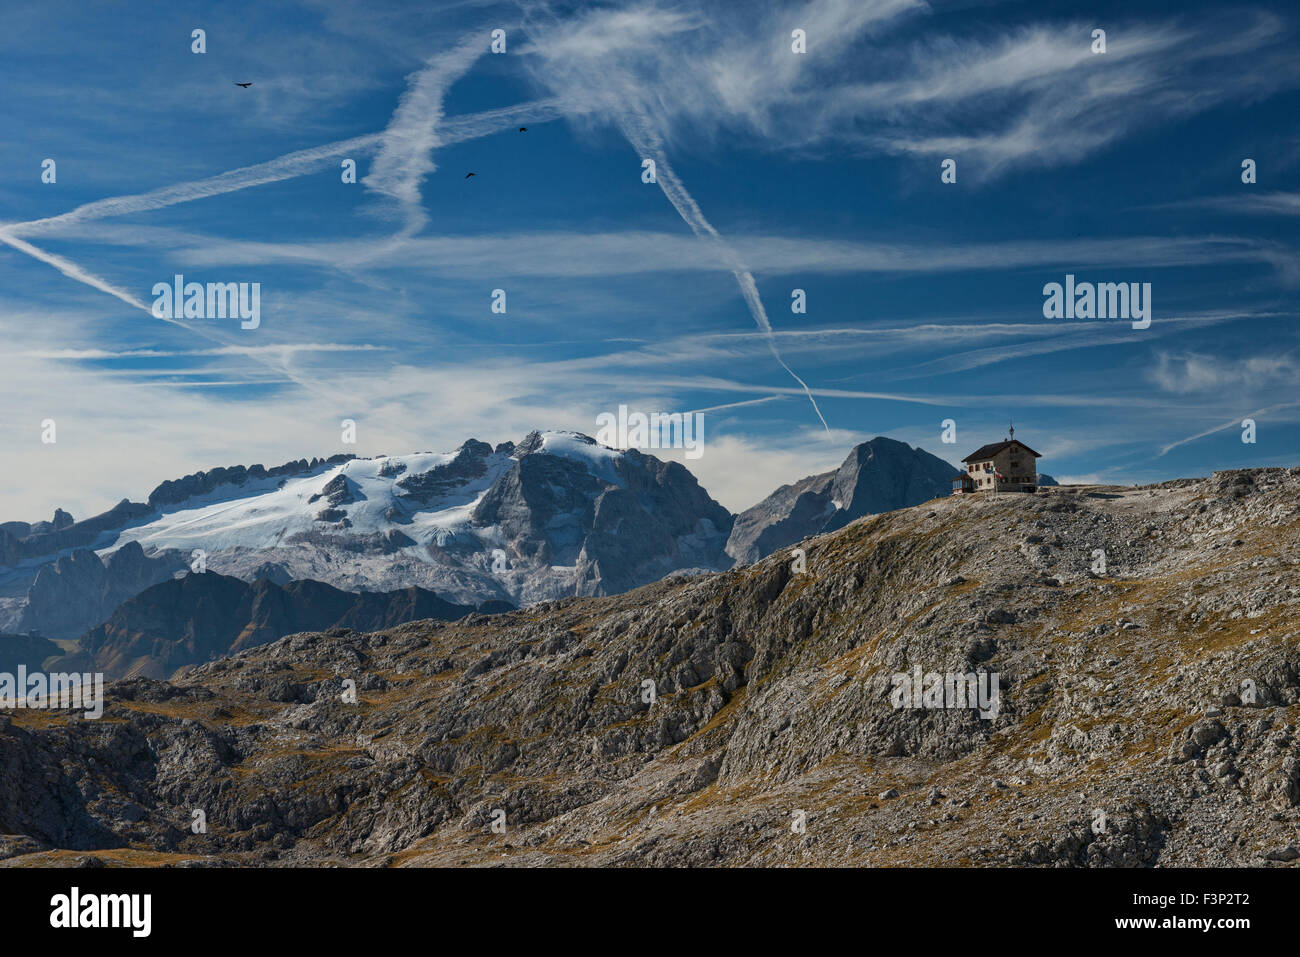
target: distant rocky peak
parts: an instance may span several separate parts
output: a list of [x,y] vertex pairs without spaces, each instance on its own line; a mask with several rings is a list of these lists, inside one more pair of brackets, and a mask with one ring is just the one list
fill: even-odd
[[529,432],[525,437],[513,450],[513,457],[520,458],[533,453],[541,449],[544,443],[542,432],[534,430]]
[[207,494],[224,485],[239,487],[251,480],[256,481],[271,478],[296,476],[349,461],[357,457],[351,453],[339,453],[326,458],[300,459],[267,469],[263,465],[220,467],[187,475],[179,479],[161,482],[149,495],[148,505],[158,508],[179,505],[190,499]]
[[428,503],[451,494],[469,482],[485,475],[488,470],[488,458],[494,454],[492,447],[487,443],[469,438],[457,451],[451,461],[436,465],[426,471],[403,476],[394,484],[404,493],[404,497],[418,503]]
[[350,482],[343,472],[339,472],[324,485],[320,491],[309,498],[307,503],[312,504],[323,498],[327,500],[330,506],[336,507],[343,504],[349,504],[355,501],[353,491],[356,485]]
[[863,516],[911,506],[950,493],[950,481],[958,472],[954,466],[923,450],[880,435],[853,448],[837,470],[807,477],[792,485],[782,486],[761,502],[737,516],[726,551],[740,563],[751,562],[811,536],[832,532]]

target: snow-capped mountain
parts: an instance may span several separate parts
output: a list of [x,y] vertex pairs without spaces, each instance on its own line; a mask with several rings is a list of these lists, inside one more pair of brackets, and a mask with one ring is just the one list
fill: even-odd
[[457,606],[504,600],[518,607],[553,598],[619,593],[682,571],[717,570],[752,561],[811,535],[832,531],[863,515],[900,508],[946,494],[954,467],[923,451],[881,436],[854,449],[839,469],[785,486],[737,517],[713,500],[685,467],[633,450],[612,450],[577,432],[548,431],[494,447],[472,438],[452,452],[360,458],[343,454],[265,468],[261,465],[215,468],[161,483],[142,503],[125,500],[100,515],[78,521],[60,510],[51,522],[0,522],[0,630],[74,639],[106,621],[119,605],[154,585],[200,568],[246,581],[318,581],[349,592],[389,592],[418,586]]
[[730,513],[707,495],[687,469],[632,450],[617,452],[573,432],[534,432],[518,445],[507,442],[496,447],[471,439],[454,452],[302,461],[267,470],[259,466],[211,470],[159,485],[144,505],[125,501],[104,515],[17,539],[11,533],[0,571],[0,594],[10,596],[0,626],[71,638],[101,623],[118,603],[154,584],[194,566],[249,581],[313,579],[350,591],[388,591],[417,585],[461,605],[501,599],[517,605],[572,595],[610,594],[649,583],[679,569],[726,568],[732,563],[723,550],[733,522]]

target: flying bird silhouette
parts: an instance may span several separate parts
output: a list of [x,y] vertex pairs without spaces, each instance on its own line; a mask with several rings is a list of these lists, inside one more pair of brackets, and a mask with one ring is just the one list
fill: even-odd
[[247,88],[251,86],[253,82],[236,82],[235,85],[243,88]]
[[470,172],[466,174],[465,178],[467,179],[476,175],[475,173],[471,172]]

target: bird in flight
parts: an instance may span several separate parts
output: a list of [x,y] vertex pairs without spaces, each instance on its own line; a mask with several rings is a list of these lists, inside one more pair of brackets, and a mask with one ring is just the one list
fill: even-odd
[[252,85],[252,81],[248,82],[236,82],[235,85],[246,89]]
[[471,172],[470,172],[466,174],[465,179],[467,179],[476,175],[475,173]]

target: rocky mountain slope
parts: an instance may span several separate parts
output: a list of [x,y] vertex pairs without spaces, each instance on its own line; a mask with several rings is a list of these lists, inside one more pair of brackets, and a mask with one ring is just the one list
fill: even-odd
[[[426,865],[1229,865],[1294,866],[1300,823],[1300,469],[1257,469],[1142,488],[1062,486],[1031,495],[949,497],[862,520],[806,542],[807,570],[796,574],[786,553],[732,571],[663,582],[614,597],[566,599],[499,616],[408,624],[369,635],[342,630],[293,636],[199,667],[173,684],[137,679],[112,685],[103,720],[18,710],[0,720],[0,851],[10,867],[73,863]],[[896,707],[895,677],[915,672],[997,674],[998,708],[988,720],[971,707]],[[194,811],[204,811],[206,833],[193,833]],[[347,680],[360,688],[357,704],[344,699]]]
[[878,437],[855,447],[838,469],[782,486],[761,502],[737,516],[725,551],[740,563],[749,563],[805,538],[836,530],[858,518],[914,505],[951,493],[951,481],[958,473],[952,465],[922,450],[892,439]]
[[472,613],[497,613],[514,609],[506,602],[494,601],[475,606],[454,605],[427,591],[413,587],[393,592],[350,593],[313,581],[294,581],[282,586],[263,578],[251,583],[211,572],[164,581],[125,601],[105,622],[81,638],[78,651],[49,663],[48,671],[102,672],[109,680],[133,676],[166,679],[178,670],[270,642],[292,633],[343,627],[369,632],[420,619],[455,620]]
[[20,665],[30,670],[39,670],[47,659],[60,655],[62,651],[58,645],[47,639],[37,636],[0,633],[0,673],[14,673]]
[[51,521],[30,523],[19,521],[0,522],[0,532],[6,533],[17,541],[32,535],[41,535],[61,530],[75,523],[73,517],[61,508],[57,508]]
[[88,549],[79,549],[39,568],[27,593],[27,599],[17,616],[16,630],[60,638],[76,637],[93,625],[106,620],[120,604],[148,588],[188,570],[188,554],[175,549],[158,549],[147,556],[138,542],[131,541],[102,557]]

